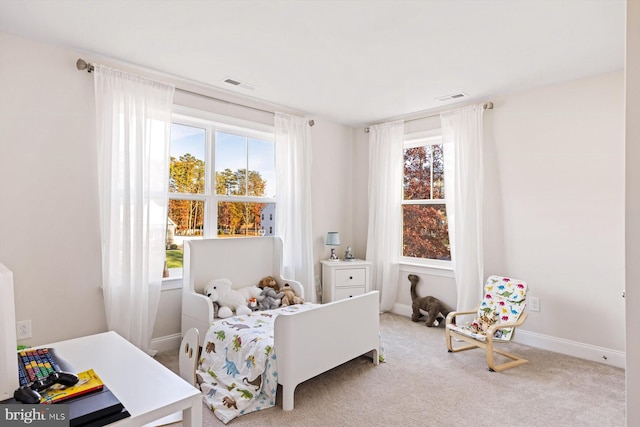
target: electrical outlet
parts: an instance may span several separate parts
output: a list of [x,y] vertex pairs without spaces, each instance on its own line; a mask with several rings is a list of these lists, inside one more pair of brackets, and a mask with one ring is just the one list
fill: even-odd
[[24,321],[20,321],[16,323],[16,330],[17,340],[21,340],[31,338],[32,336],[32,329],[31,320],[28,320]]
[[540,310],[540,302],[539,297],[530,297],[529,300],[529,307],[532,312],[539,312]]

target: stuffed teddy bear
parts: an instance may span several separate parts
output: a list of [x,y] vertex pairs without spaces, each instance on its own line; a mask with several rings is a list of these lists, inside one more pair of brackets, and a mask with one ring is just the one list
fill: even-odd
[[421,310],[422,310],[428,313],[428,317],[426,321],[426,327],[438,326],[441,320],[445,318],[450,312],[442,302],[436,298],[432,296],[418,297],[416,289],[419,278],[417,275],[409,274],[408,278],[411,284],[412,312],[412,321],[418,322],[422,315]]
[[262,291],[261,295],[258,299],[258,306],[260,310],[268,310],[277,308],[280,306],[284,292],[277,293],[273,288],[269,287],[265,287]]
[[284,294],[281,305],[284,307],[285,306],[297,304],[304,304],[304,299],[296,295],[291,287],[287,282],[280,288],[280,292]]
[[267,276],[260,280],[258,286],[260,289],[264,289],[265,287],[269,287],[274,289],[275,291],[279,290],[278,286],[275,280],[272,276]]
[[206,285],[204,292],[213,302],[219,303],[218,317],[223,318],[231,317],[234,310],[237,316],[251,313],[251,309],[247,305],[247,301],[242,294],[232,289],[232,285],[230,280],[226,278],[222,278],[213,280]]

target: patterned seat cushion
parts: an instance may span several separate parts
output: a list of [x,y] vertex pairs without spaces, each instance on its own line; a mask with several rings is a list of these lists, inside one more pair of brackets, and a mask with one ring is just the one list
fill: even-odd
[[[484,290],[484,298],[478,309],[476,319],[467,325],[463,326],[451,324],[447,326],[448,328],[482,341],[486,340],[486,331],[492,324],[512,323],[516,321],[524,311],[526,303],[527,284],[522,281],[505,277],[497,276],[490,276],[487,280]],[[501,329],[497,329],[494,336],[494,340],[505,341],[509,341],[513,334],[513,328],[505,328]]]

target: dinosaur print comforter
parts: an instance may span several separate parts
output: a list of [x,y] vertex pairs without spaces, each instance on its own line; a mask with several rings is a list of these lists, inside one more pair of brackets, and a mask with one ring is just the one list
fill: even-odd
[[216,320],[210,327],[205,337],[197,374],[204,400],[220,420],[225,424],[238,416],[274,406],[276,397],[277,383],[277,368],[273,334],[275,317],[281,312],[295,312],[312,308],[314,304],[294,305],[266,311],[256,311],[246,315]]

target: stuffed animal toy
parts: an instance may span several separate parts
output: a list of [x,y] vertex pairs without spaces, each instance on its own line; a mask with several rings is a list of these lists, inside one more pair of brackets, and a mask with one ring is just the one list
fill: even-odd
[[272,276],[267,276],[260,280],[258,286],[260,289],[264,289],[266,287],[271,287],[276,291],[280,290],[275,280]]
[[273,288],[269,287],[265,287],[262,291],[261,295],[258,299],[258,306],[260,310],[268,310],[277,308],[280,306],[284,293],[280,292],[280,293],[276,292]]
[[[218,318],[219,318],[219,310],[220,306],[219,306],[218,302],[214,301],[212,302],[214,313],[213,319]],[[209,297],[206,292],[207,292],[205,288],[204,292],[205,296]]]
[[247,305],[251,310],[252,311],[257,311],[259,308],[257,299],[254,297],[252,298],[250,298]]
[[417,275],[411,274],[407,276],[411,284],[412,312],[412,321],[418,322],[422,315],[421,310],[427,312],[428,316],[426,322],[426,327],[438,326],[441,320],[445,318],[450,312],[442,302],[436,298],[432,296],[418,297],[416,289],[419,278]]
[[304,299],[296,295],[291,287],[287,282],[280,288],[280,292],[284,294],[281,305],[284,307],[285,306],[297,304],[304,304]]
[[238,292],[243,295],[243,296],[247,302],[253,298],[257,298],[256,299],[260,296],[262,289],[256,286],[246,286],[248,287],[243,287],[236,290]]
[[237,316],[251,313],[251,309],[247,305],[247,301],[242,294],[232,289],[232,285],[230,280],[226,278],[212,280],[205,288],[204,293],[214,302],[219,303],[218,317],[223,318],[231,317],[234,310]]
[[485,312],[471,323],[470,326],[474,333],[480,334],[482,335],[486,335],[486,331],[497,321],[497,313],[493,311]]

